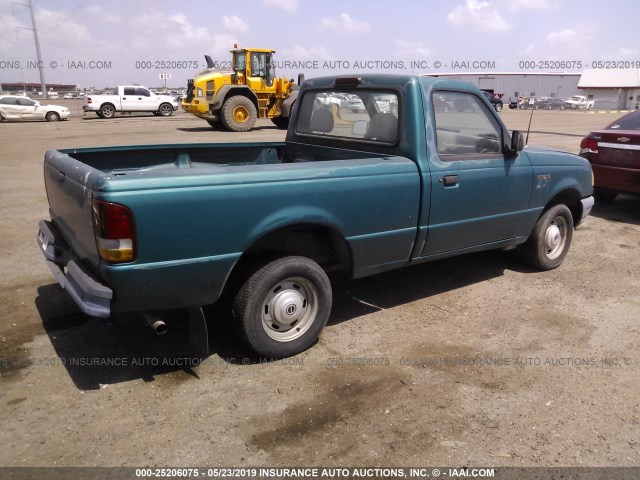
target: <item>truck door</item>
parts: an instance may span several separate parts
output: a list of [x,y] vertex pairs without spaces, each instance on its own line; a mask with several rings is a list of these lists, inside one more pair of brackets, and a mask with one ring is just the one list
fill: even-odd
[[146,88],[142,87],[136,87],[135,90],[137,100],[139,103],[139,111],[153,111],[158,109],[159,105],[156,105],[157,101],[156,97]]
[[139,111],[140,109],[141,99],[138,99],[136,92],[136,87],[123,87],[122,93],[120,97],[121,105],[121,110],[126,112],[131,111]]
[[534,215],[529,209],[533,178],[532,168],[526,155],[519,155],[515,158],[505,158],[503,150],[502,128],[485,102],[473,93],[445,91],[433,92],[441,101],[436,108],[433,101],[436,133],[436,148],[430,149],[431,181],[431,202],[427,240],[422,255],[433,255],[493,243],[523,235],[527,235]]

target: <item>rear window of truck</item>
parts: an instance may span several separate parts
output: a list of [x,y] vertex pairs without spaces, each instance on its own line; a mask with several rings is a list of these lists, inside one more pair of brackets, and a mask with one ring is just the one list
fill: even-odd
[[330,137],[390,144],[396,144],[399,138],[398,117],[398,95],[386,91],[364,90],[350,90],[348,91],[309,91],[304,94],[299,107],[296,129],[297,133],[305,135],[324,137]]

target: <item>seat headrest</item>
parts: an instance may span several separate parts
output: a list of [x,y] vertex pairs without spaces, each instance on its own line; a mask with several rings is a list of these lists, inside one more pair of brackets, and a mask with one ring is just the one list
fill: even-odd
[[384,142],[394,142],[397,137],[397,128],[398,120],[395,115],[388,113],[378,113],[371,119],[366,137],[367,139],[376,140]]
[[330,110],[320,109],[322,110],[316,110],[312,115],[310,122],[310,130],[314,132],[328,133],[332,131],[334,126],[334,118]]

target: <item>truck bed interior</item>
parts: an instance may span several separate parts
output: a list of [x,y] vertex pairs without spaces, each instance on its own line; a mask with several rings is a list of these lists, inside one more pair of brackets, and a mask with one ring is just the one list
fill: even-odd
[[306,144],[282,143],[250,144],[241,145],[219,144],[132,146],[60,150],[65,154],[102,172],[124,174],[128,171],[179,169],[217,169],[221,167],[275,164],[284,163],[313,162],[335,160],[359,159],[385,156],[381,154]]

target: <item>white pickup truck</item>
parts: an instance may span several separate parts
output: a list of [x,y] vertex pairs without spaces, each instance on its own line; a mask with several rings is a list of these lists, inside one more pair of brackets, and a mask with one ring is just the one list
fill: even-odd
[[574,95],[563,101],[565,108],[576,109],[583,109],[588,110],[594,107],[594,100],[588,100],[586,96]]
[[172,96],[166,95],[158,95],[146,88],[141,86],[119,86],[114,89],[112,94],[92,95],[88,95],[85,100],[83,107],[84,112],[95,112],[99,118],[113,118],[117,112],[125,113],[142,112],[151,112],[155,115],[164,116],[169,116],[178,109],[178,102]]

